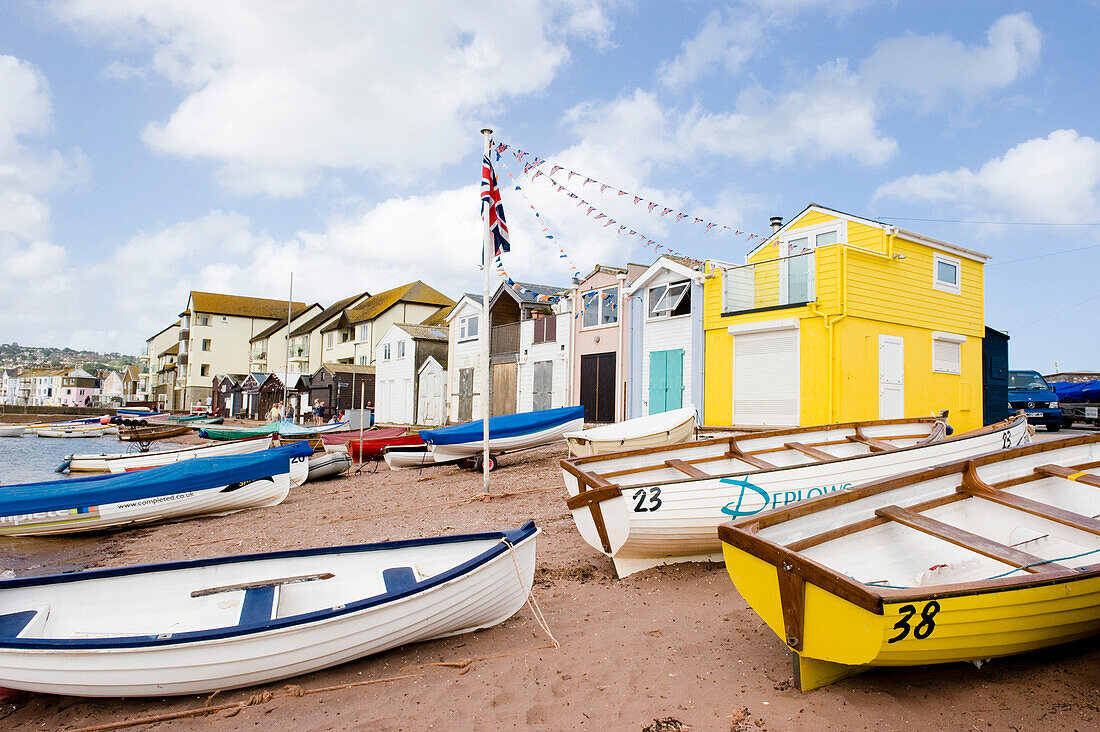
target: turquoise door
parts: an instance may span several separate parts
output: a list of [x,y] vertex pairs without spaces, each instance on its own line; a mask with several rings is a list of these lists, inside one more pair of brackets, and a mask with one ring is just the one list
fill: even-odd
[[680,408],[683,403],[683,348],[650,352],[649,395],[649,413],[654,414]]

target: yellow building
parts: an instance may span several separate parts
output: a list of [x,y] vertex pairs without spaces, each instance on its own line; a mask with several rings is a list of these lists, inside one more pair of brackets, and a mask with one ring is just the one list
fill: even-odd
[[812,204],[784,226],[773,218],[774,233],[747,255],[744,265],[708,261],[704,292],[706,383],[703,419],[706,425],[805,425],[855,420],[919,416],[948,409],[955,429],[974,429],[982,423],[982,339],[984,332],[983,266],[988,256],[889,225]]

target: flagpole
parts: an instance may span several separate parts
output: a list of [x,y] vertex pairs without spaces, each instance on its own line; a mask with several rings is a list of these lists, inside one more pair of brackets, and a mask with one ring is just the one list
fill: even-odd
[[[288,390],[289,370],[290,338],[291,329],[293,293],[293,272],[290,272],[290,279],[288,301],[287,329],[286,338],[286,357],[284,373],[284,391],[283,408],[284,418],[288,415]],[[270,358],[271,344],[268,343],[269,360]]]
[[[490,409],[490,345],[491,329],[489,319],[490,275],[490,265],[493,260],[493,239],[490,229],[490,220],[489,209],[493,204],[482,204],[483,229],[483,296],[482,300],[481,349],[482,384],[481,393],[483,432],[482,463],[483,475],[483,487],[486,494],[490,491],[489,417]],[[484,158],[490,159],[492,129],[485,128],[480,131],[484,138]]]

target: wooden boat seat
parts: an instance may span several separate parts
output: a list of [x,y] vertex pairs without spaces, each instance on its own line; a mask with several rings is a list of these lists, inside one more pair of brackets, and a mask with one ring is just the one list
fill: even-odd
[[737,446],[735,442],[731,441],[727,455],[737,459],[759,469],[775,469],[777,466],[752,454],[746,453]]
[[1096,487],[1100,487],[1100,475],[1089,473],[1085,471],[1077,471],[1058,465],[1049,464],[1036,467],[1035,472],[1045,476],[1065,478],[1065,479]]
[[280,585],[270,585],[261,587],[246,589],[237,625],[249,625],[269,622],[275,617],[279,596]]
[[1066,567],[948,524],[936,520],[899,506],[892,505],[875,510],[876,515],[901,524],[982,555],[1032,573],[1049,571],[1066,570]]
[[806,455],[816,460],[825,461],[832,461],[837,459],[837,456],[828,453],[818,449],[798,442],[785,443],[785,447],[796,451]]
[[39,635],[45,624],[50,608],[46,606],[0,615],[0,638],[8,639],[20,637],[29,637]]
[[868,437],[857,431],[857,435],[849,435],[845,438],[849,441],[867,446],[872,453],[879,452],[885,452],[894,449],[891,445],[876,439]]
[[679,459],[670,459],[665,461],[665,465],[675,469],[693,478],[702,479],[714,477],[691,464]]
[[382,575],[386,593],[395,593],[404,591],[410,589],[417,584],[416,574],[411,566],[402,566],[384,569]]

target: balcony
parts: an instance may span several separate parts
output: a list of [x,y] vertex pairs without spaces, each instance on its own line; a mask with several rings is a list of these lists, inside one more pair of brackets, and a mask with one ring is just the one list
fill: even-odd
[[190,332],[188,328],[182,328],[179,332],[179,341],[185,341],[189,340],[189,336]]
[[727,268],[723,271],[722,314],[726,315],[806,304],[815,301],[815,252],[807,252],[786,257],[740,266]]
[[490,355],[493,356],[518,353],[520,344],[520,325],[518,321],[492,327],[490,341]]
[[189,358],[188,354],[184,353],[180,353],[176,362],[180,365],[184,365],[188,364]]

